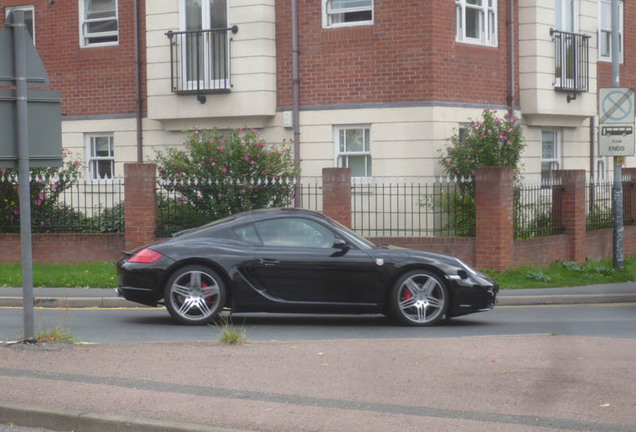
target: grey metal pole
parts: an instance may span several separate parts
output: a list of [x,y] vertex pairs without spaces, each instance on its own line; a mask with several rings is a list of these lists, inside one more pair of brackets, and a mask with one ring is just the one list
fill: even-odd
[[13,11],[13,20],[14,60],[15,68],[17,128],[18,148],[18,165],[19,173],[20,201],[21,255],[22,261],[23,295],[24,340],[31,343],[34,339],[34,305],[33,282],[32,244],[31,221],[31,202],[28,125],[26,51],[26,28],[24,22],[24,13],[20,11]]
[[[622,178],[622,166],[620,165],[618,157],[614,157],[614,178],[612,192],[613,224],[613,265],[615,269],[623,269],[624,264],[623,249],[623,237],[624,233],[623,220],[623,201]],[[620,87],[620,72],[619,65],[620,59],[619,54],[619,7],[618,0],[612,0],[611,7],[612,34],[611,36],[613,87],[616,88]]]

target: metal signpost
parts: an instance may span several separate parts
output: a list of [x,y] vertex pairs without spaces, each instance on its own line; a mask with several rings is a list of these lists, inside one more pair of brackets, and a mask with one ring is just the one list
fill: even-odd
[[[0,84],[16,88],[3,89],[0,93],[0,159],[0,168],[19,168],[21,250],[23,285],[24,330],[24,340],[29,342],[34,340],[34,312],[32,241],[31,222],[30,159],[38,160],[33,166],[58,166],[62,165],[61,136],[61,114],[59,93],[39,90],[40,101],[45,100],[44,105],[34,104],[34,93],[27,88],[28,83],[36,83],[41,86],[48,86],[49,79],[25,26],[23,11],[14,11],[8,17],[0,34],[0,56],[3,60],[0,64]],[[30,152],[30,145],[33,141],[30,135],[31,129],[36,131],[38,154],[34,155]],[[29,128],[29,120],[30,114],[41,122],[36,123],[33,129]]]
[[634,89],[620,88],[619,49],[619,9],[618,0],[612,0],[611,7],[611,34],[612,76],[613,88],[599,90],[599,156],[613,156],[614,181],[612,191],[613,243],[613,263],[615,269],[622,269],[624,265],[624,257],[623,240],[624,236],[623,215],[622,164],[625,156],[633,156],[635,152],[634,137]]

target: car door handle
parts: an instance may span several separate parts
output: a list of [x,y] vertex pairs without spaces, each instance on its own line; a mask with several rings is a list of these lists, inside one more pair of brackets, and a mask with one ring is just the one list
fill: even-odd
[[272,259],[262,258],[260,261],[263,266],[275,266],[279,265],[280,262],[278,260]]

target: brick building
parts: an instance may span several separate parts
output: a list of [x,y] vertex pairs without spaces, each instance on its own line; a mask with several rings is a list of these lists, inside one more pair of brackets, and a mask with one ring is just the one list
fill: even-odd
[[[524,155],[524,172],[536,176],[557,169],[584,169],[589,174],[610,176],[610,161],[598,156],[597,89],[611,86],[611,54],[608,35],[609,0],[430,0],[417,2],[410,0],[216,0],[205,2],[198,0],[0,0],[0,21],[15,7],[24,10],[37,48],[51,78],[51,89],[62,91],[63,143],[86,163],[86,178],[101,182],[123,174],[123,162],[154,160],[154,150],[182,143],[184,130],[196,127],[251,127],[259,129],[270,143],[295,138],[303,176],[318,177],[323,167],[351,166],[354,177],[410,177],[439,174],[438,157],[448,138],[488,108],[513,111],[522,119],[527,146]],[[636,87],[636,70],[627,60],[636,54],[630,33],[636,18],[636,5],[621,1],[621,87]]]

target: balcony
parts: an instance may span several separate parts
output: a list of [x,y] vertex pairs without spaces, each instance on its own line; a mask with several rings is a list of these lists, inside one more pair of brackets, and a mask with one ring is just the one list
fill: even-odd
[[231,46],[232,38],[227,34],[231,31],[234,35],[239,31],[236,25],[229,28],[191,31],[167,32],[166,36],[170,39],[170,73],[171,91],[176,94],[196,94],[198,102],[205,103],[206,99],[205,94],[218,93],[228,93],[231,89]]
[[590,36],[551,29],[550,33],[553,38],[555,49],[555,69],[554,84],[555,90],[569,92],[574,96],[568,95],[568,102],[576,97],[577,93],[587,92],[589,89],[589,42]]

